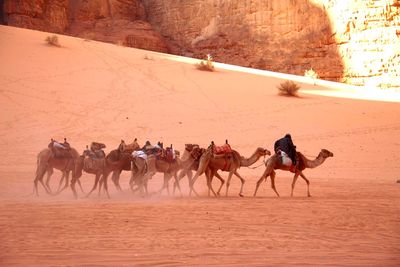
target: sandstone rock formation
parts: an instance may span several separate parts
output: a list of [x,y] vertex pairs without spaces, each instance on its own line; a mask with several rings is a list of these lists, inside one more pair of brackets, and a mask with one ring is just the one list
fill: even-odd
[[206,1],[194,0],[189,2],[174,0],[169,1],[145,0],[146,10],[152,10],[148,14],[149,21],[170,42],[172,53],[201,57],[210,52],[217,61],[301,75],[308,69],[313,68],[322,79],[341,80],[357,84],[373,83],[383,86],[400,86],[399,59],[400,35],[399,0],[362,0],[348,1],[326,0],[271,0],[267,1],[257,0],[229,0],[225,1],[211,0]]
[[338,80],[361,85],[365,84],[384,87],[400,86],[400,0],[358,0],[350,1],[328,0],[196,0],[187,1],[175,0],[40,0],[0,0],[0,4],[4,2],[3,15],[0,19],[11,25],[60,33],[135,47],[193,57],[204,58],[206,54],[211,54],[216,61],[269,70],[303,75],[305,71],[312,68],[323,79]]
[[139,0],[92,0],[88,1],[76,0],[4,0],[4,19],[6,24],[21,27],[71,35],[95,40],[116,43],[139,48],[163,52],[168,52],[165,42],[159,33],[153,30],[152,26],[146,21],[146,13],[144,7]]

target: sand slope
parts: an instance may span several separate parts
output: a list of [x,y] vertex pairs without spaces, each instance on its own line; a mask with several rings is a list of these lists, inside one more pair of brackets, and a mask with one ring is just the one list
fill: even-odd
[[[193,65],[170,60],[170,56],[74,38],[59,36],[62,48],[50,47],[44,41],[47,33],[0,26],[0,149],[5,157],[0,163],[0,264],[6,266],[104,265],[147,266],[203,265],[230,266],[322,265],[337,266],[396,266],[400,260],[400,185],[395,183],[400,177],[399,135],[400,131],[400,104],[396,103],[325,97],[300,92],[301,98],[278,97],[276,88],[281,79],[220,69],[213,73],[197,71]],[[197,198],[160,196],[144,199],[133,197],[128,190],[120,196],[111,184],[111,201],[95,195],[89,199],[73,200],[70,190],[56,197],[46,196],[42,187],[39,199],[31,196],[37,153],[47,145],[51,137],[61,140],[65,136],[79,152],[93,140],[107,143],[107,152],[118,146],[120,138],[130,141],[137,137],[140,142],[161,140],[183,151],[184,143],[197,143],[206,147],[211,140],[222,144],[227,137],[235,149],[248,157],[259,146],[272,150],[274,141],[287,132],[291,133],[298,149],[311,157],[316,156],[321,148],[327,148],[336,154],[320,167],[304,172],[311,182],[311,198],[306,198],[306,187],[303,180],[297,182],[294,198],[290,198],[291,173],[277,173],[277,188],[283,197],[276,198],[268,183],[263,185],[256,198],[250,197],[263,170],[242,168],[240,172],[246,179],[245,198],[236,197],[240,186],[239,180],[233,177],[229,198],[207,198],[203,177],[195,185],[204,196]],[[93,176],[84,174],[82,179],[86,192],[93,183]],[[151,180],[151,190],[155,192],[161,185],[161,175]],[[321,87],[302,84],[302,90],[329,91]],[[127,189],[128,173],[121,177],[122,187]],[[56,187],[60,174],[55,173],[51,186]],[[182,185],[186,194],[188,184],[185,180]]]

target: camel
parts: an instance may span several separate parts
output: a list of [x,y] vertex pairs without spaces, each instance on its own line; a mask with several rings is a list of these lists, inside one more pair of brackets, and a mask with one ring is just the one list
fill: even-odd
[[[182,154],[181,167],[180,165],[181,170],[178,175],[178,179],[179,181],[186,175],[188,178],[188,184],[190,185],[193,175],[192,171],[197,171],[199,167],[199,162],[200,158],[202,155],[206,150],[207,149],[202,148],[197,144],[185,144],[185,149],[183,155]],[[217,173],[215,173],[215,176],[219,179],[221,183],[220,187],[224,186],[225,180]],[[176,183],[174,183],[173,195],[175,193]],[[193,192],[197,195],[198,195],[196,191],[193,188]],[[210,194],[210,189],[208,192],[209,196]],[[208,172],[206,171],[206,176]]]
[[[73,148],[70,149],[70,157],[56,157],[51,149],[46,148],[39,153],[37,157],[37,163],[36,176],[34,180],[34,192],[38,197],[38,181],[42,184],[47,193],[52,194],[51,187],[50,189],[49,182],[50,178],[53,173],[53,168],[60,170],[62,173],[62,177],[58,185],[57,194],[64,190],[68,186],[69,178],[69,173],[74,170],[75,163],[79,157],[79,153]],[[47,171],[47,179],[45,184],[43,181],[43,177]],[[60,190],[64,178],[66,178],[66,182],[64,187]]]
[[[154,155],[149,155],[144,165],[140,163],[141,159],[135,157],[134,161],[136,166],[141,166],[143,167],[132,168],[132,174],[130,184],[132,191],[135,183],[138,184],[139,189],[143,186],[147,193],[147,182],[156,172],[163,173],[164,177],[164,182],[162,188],[158,192],[160,195],[166,187],[169,195],[170,194],[169,189],[169,180],[174,177],[179,191],[181,192],[179,182],[177,176],[177,172],[179,171],[181,162],[179,158],[171,162],[161,159],[157,159]],[[175,151],[176,154],[179,155],[179,151]],[[146,170],[142,169],[146,166]]]
[[[121,168],[115,167],[112,171],[112,180],[115,186],[118,191],[122,192],[122,189],[119,182],[121,172],[124,170],[126,171],[130,171],[131,169],[131,162],[132,158],[130,158],[128,162],[127,160],[127,156],[123,156],[123,155],[127,154],[131,155],[132,152],[140,149],[140,146],[137,141],[136,137],[132,143],[127,145],[124,141],[125,140],[121,140],[121,142],[118,148],[119,149],[112,150],[106,157],[109,166],[111,166],[113,161],[115,163],[121,160],[122,155],[124,159],[125,164],[124,162],[120,167]],[[107,181],[107,179],[108,173],[107,176],[103,178],[101,182],[100,180],[100,188],[102,184],[102,181]]]
[[328,157],[333,157],[333,153],[325,149],[321,149],[321,150],[316,159],[312,160],[307,159],[301,152],[297,152],[298,164],[293,168],[282,165],[280,160],[279,155],[275,154],[268,159],[266,163],[266,168],[262,176],[257,182],[254,194],[255,197],[261,183],[265,180],[266,181],[269,175],[271,178],[271,186],[279,198],[279,194],[275,187],[275,174],[276,176],[275,170],[278,169],[286,171],[290,171],[295,173],[292,183],[291,195],[292,197],[296,181],[299,175],[306,181],[307,185],[307,193],[308,197],[312,197],[309,190],[309,186],[310,182],[303,174],[303,170],[307,168],[314,168],[320,166]]
[[[219,195],[220,191],[222,187],[222,183],[216,194],[212,187],[212,181],[213,177],[217,172],[219,170],[229,172],[228,179],[226,183],[226,196],[228,196],[228,193],[231,179],[233,174],[239,178],[241,182],[241,188],[239,194],[239,196],[243,197],[243,190],[245,179],[241,177],[237,170],[241,167],[248,167],[255,163],[261,156],[271,155],[270,151],[266,149],[262,148],[257,148],[250,158],[244,158],[236,151],[232,149],[232,153],[223,155],[214,155],[212,151],[212,146],[210,146],[203,154],[200,159],[199,167],[196,173],[191,182],[190,187],[190,193],[192,192],[194,184],[196,180],[202,173],[206,172],[207,180],[207,184],[208,188],[212,191],[215,196]],[[207,173],[207,169],[210,171]]]
[[[91,150],[86,149],[81,156],[79,156],[75,164],[75,172],[72,180],[71,181],[71,188],[76,199],[77,197],[77,193],[75,189],[75,183],[78,182],[79,184],[79,179],[82,175],[83,170],[87,173],[95,175],[95,181],[94,185],[92,189],[86,196],[87,198],[96,188],[98,183],[101,176],[104,172],[106,163],[105,157],[100,157],[105,154],[102,149],[106,147],[105,145],[101,143],[93,142],[91,145]],[[94,160],[88,157],[91,153],[96,153],[96,158]],[[107,195],[109,199],[108,187],[105,185],[105,190]]]
[[[155,157],[154,155],[150,155],[145,159],[141,157],[133,157],[131,161],[131,173],[130,186],[132,193],[134,193],[139,190],[142,196],[147,195],[148,195],[148,186],[147,188],[148,180],[151,179],[153,175],[154,176],[156,172],[155,167],[151,170],[149,170],[148,164],[149,160],[151,162],[155,162]],[[133,188],[136,184],[137,188]]]

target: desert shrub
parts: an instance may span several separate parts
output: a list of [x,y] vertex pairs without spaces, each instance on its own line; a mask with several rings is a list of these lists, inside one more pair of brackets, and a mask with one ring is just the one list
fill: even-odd
[[51,36],[47,36],[45,40],[46,40],[46,41],[49,45],[59,47],[61,46],[59,42],[58,37],[57,35],[53,35]]
[[292,81],[286,81],[282,83],[277,87],[279,91],[280,96],[281,95],[292,96],[297,96],[297,92],[300,88],[301,87],[294,82]]
[[153,60],[155,59],[151,56],[148,56],[146,53],[144,56],[144,59],[149,60]]
[[311,68],[311,69],[305,71],[305,72],[304,76],[307,77],[315,79],[318,79],[319,77],[317,73]]
[[213,71],[215,70],[212,56],[208,54],[206,60],[202,60],[198,63],[196,64],[196,68],[200,70],[207,71]]

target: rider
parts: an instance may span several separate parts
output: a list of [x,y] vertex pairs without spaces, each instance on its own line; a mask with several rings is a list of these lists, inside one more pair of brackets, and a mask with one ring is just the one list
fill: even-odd
[[280,155],[282,160],[282,164],[286,166],[296,165],[296,146],[294,145],[290,134],[286,134],[284,137],[276,141],[274,145],[274,149],[276,154]]

